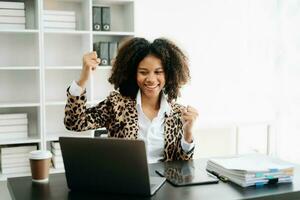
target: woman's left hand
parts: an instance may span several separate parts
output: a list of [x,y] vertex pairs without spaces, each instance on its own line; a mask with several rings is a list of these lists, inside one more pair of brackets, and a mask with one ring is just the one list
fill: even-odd
[[198,111],[194,108],[190,106],[186,106],[182,111],[183,128],[184,134],[184,138],[186,142],[191,143],[193,139],[192,134],[192,129],[193,125],[196,120],[198,116]]

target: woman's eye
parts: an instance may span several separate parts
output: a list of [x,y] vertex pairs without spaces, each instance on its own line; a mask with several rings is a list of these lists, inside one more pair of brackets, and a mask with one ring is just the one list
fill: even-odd
[[156,74],[160,74],[164,73],[164,71],[157,71]]
[[144,71],[140,71],[139,73],[143,75],[146,75],[148,73]]

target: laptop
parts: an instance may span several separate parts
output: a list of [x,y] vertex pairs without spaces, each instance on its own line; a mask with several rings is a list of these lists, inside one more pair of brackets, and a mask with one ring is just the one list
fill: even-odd
[[150,177],[148,167],[145,145],[144,141],[140,140],[133,140],[109,138],[90,138],[60,137],[59,140],[61,148],[65,170],[65,172],[68,188],[72,191],[92,191],[105,193],[126,194],[149,196],[154,194],[162,185],[166,179],[162,177]]

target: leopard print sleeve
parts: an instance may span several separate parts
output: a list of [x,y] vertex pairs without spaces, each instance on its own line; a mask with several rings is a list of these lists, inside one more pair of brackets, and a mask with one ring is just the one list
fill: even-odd
[[[177,129],[176,133],[177,132],[176,146],[177,146],[174,156],[173,160],[189,160],[193,158],[194,148],[192,148],[189,152],[185,152],[182,147],[181,145],[181,141],[183,137],[183,126],[182,122],[180,118],[181,118],[181,114],[176,115],[178,116],[176,124]],[[175,105],[174,106],[174,112],[177,113],[181,113],[180,111],[183,106],[179,105],[181,104],[177,104]]]
[[65,107],[65,113],[64,122],[66,129],[73,131],[79,132],[103,127],[107,127],[113,118],[112,116],[112,105],[109,97],[95,106],[88,108],[86,106],[87,99],[86,96],[86,90],[79,96],[72,96],[69,92],[69,87],[67,90],[67,103]]
[[182,147],[181,145],[181,141],[183,134],[179,134],[180,136],[178,137],[177,146],[177,150],[175,154],[175,159],[173,160],[189,160],[193,158],[194,148],[192,148],[189,152],[185,152]]

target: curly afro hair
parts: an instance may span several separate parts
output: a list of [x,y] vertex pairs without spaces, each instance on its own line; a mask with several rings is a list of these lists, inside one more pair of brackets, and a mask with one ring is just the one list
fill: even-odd
[[117,56],[113,64],[111,76],[108,79],[111,84],[113,84],[115,89],[119,91],[122,95],[127,96],[135,99],[139,88],[136,81],[137,74],[137,68],[140,62],[148,55],[152,55],[160,59],[164,69],[166,82],[163,92],[167,95],[169,103],[170,102],[177,99],[180,94],[179,89],[190,80],[190,74],[188,64],[188,60],[186,56],[179,48],[179,47],[169,40],[168,39],[160,38],[156,39],[151,43],[147,40],[143,38],[136,37],[126,40],[118,51]]

